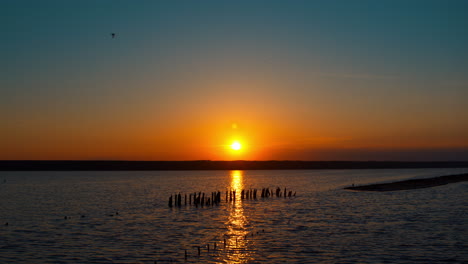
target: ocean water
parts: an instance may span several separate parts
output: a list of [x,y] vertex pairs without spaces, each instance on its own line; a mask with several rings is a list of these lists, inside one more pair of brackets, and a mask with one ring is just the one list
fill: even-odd
[[[445,175],[468,172],[468,169],[394,169],[390,170],[316,170],[260,171],[163,171],[131,172],[0,172],[0,263],[468,263],[468,182],[464,182],[424,189],[380,193],[348,191],[341,189],[346,186]],[[221,191],[222,204],[200,207],[185,205],[171,208],[167,205],[169,196],[176,193],[204,192],[208,194],[217,190]],[[296,192],[296,197],[275,197],[241,200],[239,190],[235,201],[225,201],[225,190],[273,188],[279,187]]]

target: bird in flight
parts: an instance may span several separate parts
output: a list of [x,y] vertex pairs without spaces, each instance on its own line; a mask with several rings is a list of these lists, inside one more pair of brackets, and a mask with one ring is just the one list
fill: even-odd
[[111,37],[114,38],[115,38],[116,34],[115,33],[111,33]]

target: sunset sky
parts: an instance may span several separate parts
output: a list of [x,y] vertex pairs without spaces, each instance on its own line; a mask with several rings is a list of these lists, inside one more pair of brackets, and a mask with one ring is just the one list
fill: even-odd
[[[402,160],[468,160],[468,1],[251,1],[116,1],[112,0],[42,1],[0,0],[0,159],[104,159],[127,160]],[[239,150],[230,147],[235,140],[241,145]]]

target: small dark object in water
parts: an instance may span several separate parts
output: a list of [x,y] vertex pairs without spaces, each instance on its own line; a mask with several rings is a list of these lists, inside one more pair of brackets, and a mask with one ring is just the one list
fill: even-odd
[[211,245],[207,244],[207,251],[210,251],[210,246]]
[[117,212],[114,214],[119,215],[119,213]]
[[68,217],[66,216],[64,216],[64,219],[68,219]]
[[184,259],[187,260],[188,255],[187,254],[187,250],[185,250]]
[[172,199],[173,201],[172,194],[169,198],[168,206],[172,208],[173,204],[172,206]]
[[81,215],[81,218],[85,218],[85,215]]
[[200,253],[200,248],[201,247],[197,246],[198,250],[198,254],[200,257],[200,255],[201,251]]
[[115,33],[111,33],[111,37],[114,39],[116,35]]
[[7,222],[6,221],[5,226],[8,226],[10,224]]

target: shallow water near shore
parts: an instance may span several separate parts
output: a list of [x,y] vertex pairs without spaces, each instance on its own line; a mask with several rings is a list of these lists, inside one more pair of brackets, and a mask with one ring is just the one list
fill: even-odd
[[[0,172],[0,263],[155,263],[276,263],[462,263],[468,261],[468,181],[431,188],[383,193],[354,192],[341,189],[346,186],[465,173],[468,169],[393,169],[389,170],[299,170],[277,171],[196,171],[98,172]],[[294,198],[274,197],[252,200],[225,201],[224,192],[229,189],[265,188],[285,187],[298,194]],[[201,192],[209,193],[220,190],[222,194],[221,205],[199,207],[185,206],[169,208],[168,199],[171,194]]]

